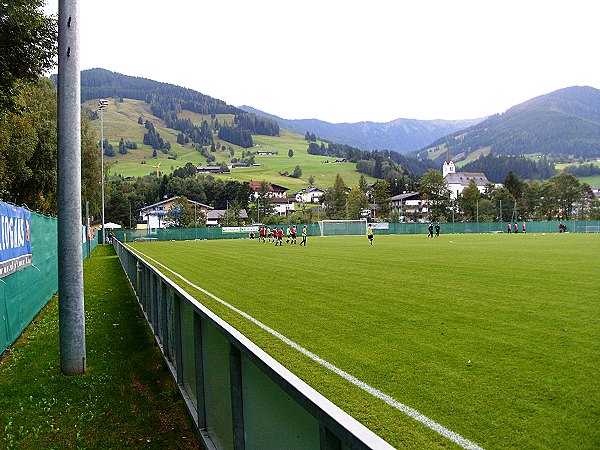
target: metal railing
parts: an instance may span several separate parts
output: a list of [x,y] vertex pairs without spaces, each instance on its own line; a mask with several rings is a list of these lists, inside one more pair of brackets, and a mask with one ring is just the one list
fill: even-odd
[[114,246],[160,349],[205,445],[209,449],[380,449],[394,448],[305,383],[243,335],[209,310],[133,251],[115,239]]

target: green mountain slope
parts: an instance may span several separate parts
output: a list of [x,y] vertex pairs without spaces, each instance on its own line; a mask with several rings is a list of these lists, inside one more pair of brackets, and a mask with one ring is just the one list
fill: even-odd
[[[156,172],[156,167],[160,163],[159,170],[161,174],[168,173],[188,163],[196,165],[208,165],[207,159],[190,143],[184,144],[177,143],[177,131],[166,127],[165,122],[151,113],[150,105],[140,100],[134,100],[125,98],[121,101],[113,98],[109,102],[108,108],[103,112],[104,137],[116,149],[121,138],[137,144],[138,149],[131,149],[125,154],[115,153],[115,157],[105,157],[105,161],[110,165],[110,173],[126,176],[141,176]],[[265,156],[255,156],[255,161],[259,166],[234,169],[228,174],[214,174],[216,178],[244,181],[254,180],[259,181],[265,180],[288,187],[292,192],[308,186],[310,177],[314,177],[314,185],[324,189],[332,185],[338,172],[349,186],[357,184],[361,174],[356,171],[356,164],[348,162],[344,163],[334,163],[335,158],[307,154],[308,145],[303,136],[280,129],[280,136],[253,135],[254,145],[252,151],[269,150],[278,154]],[[157,150],[155,158],[152,147],[143,143],[144,134],[147,130],[144,125],[138,123],[138,117],[152,122],[156,130],[164,140],[171,142],[171,149],[168,154]],[[231,162],[232,155],[239,158],[245,149],[237,145],[219,139],[215,136],[216,151],[211,153],[216,159],[211,164]],[[178,116],[191,120],[196,126],[204,120],[210,120],[210,116],[183,110]],[[302,168],[302,176],[298,178],[283,176],[279,173],[293,173],[296,164]],[[233,122],[233,114],[216,114],[215,118],[221,122]],[[90,99],[83,103],[84,108],[95,109],[99,99]],[[100,120],[96,119],[94,123],[100,135]],[[289,149],[293,149],[293,157],[288,157]],[[375,180],[367,176],[368,181]]]
[[463,131],[439,139],[417,153],[421,157],[442,161],[449,146],[453,158],[458,160],[467,158],[474,152],[487,148],[493,155],[519,155],[536,154],[556,156],[567,158],[594,158],[600,156],[600,90],[590,87],[568,87],[533,99],[511,108],[504,113],[495,115]]

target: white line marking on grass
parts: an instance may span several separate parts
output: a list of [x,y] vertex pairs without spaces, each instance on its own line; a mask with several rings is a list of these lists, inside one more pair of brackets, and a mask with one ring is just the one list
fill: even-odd
[[436,422],[412,408],[400,402],[388,395],[371,386],[323,359],[248,314],[188,280],[181,275],[149,256],[125,244],[131,250],[139,254],[152,261],[177,277],[189,285],[252,322],[267,332],[314,361],[330,370],[371,395],[383,401],[390,406],[400,411],[462,447],[471,450],[483,450],[483,448]]

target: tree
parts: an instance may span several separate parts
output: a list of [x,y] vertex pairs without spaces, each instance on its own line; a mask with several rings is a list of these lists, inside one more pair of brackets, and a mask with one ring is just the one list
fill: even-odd
[[552,178],[548,182],[555,184],[558,194],[558,200],[560,209],[562,212],[561,216],[566,219],[570,219],[572,217],[574,204],[581,201],[582,195],[582,188],[578,179],[572,174],[564,172]]
[[21,89],[15,97],[15,101],[24,107],[20,113],[6,113],[0,121],[0,195],[3,200],[28,207],[49,214],[56,214],[57,160],[57,139],[56,135],[57,111],[56,91],[51,80],[41,78],[35,83],[31,83]]
[[560,213],[560,205],[559,198],[560,194],[555,183],[546,180],[541,186],[537,215],[543,217],[547,220],[551,220],[554,218],[559,217]]
[[357,185],[352,189],[348,195],[348,219],[360,219],[362,210],[366,209],[368,205],[368,200],[365,193]]
[[258,213],[260,214],[260,217],[265,217],[271,215],[273,212],[273,208],[271,200],[271,190],[270,185],[267,181],[262,181],[256,194],[257,194]]
[[300,166],[298,165],[296,165],[294,170],[291,176],[294,178],[300,178],[302,175],[302,170]]
[[425,200],[429,212],[430,220],[436,221],[440,220],[446,216],[446,212],[450,204],[450,192],[441,172],[435,169],[431,169],[422,176],[419,182],[419,191],[421,198]]
[[309,181],[310,186],[313,186],[315,181],[315,179],[313,175],[310,176],[308,181]]
[[323,200],[326,206],[325,213],[329,219],[339,219],[345,217],[347,202],[347,188],[339,172],[336,176],[333,186],[325,192]]
[[35,83],[42,74],[55,66],[55,58],[57,54],[57,20],[53,17],[47,17],[43,14],[44,0],[17,0],[6,2],[0,2],[0,31],[2,51],[0,53],[0,118],[9,112],[18,112],[24,110],[23,97],[17,96],[28,84]]
[[127,196],[125,194],[123,189],[124,185],[122,179],[118,178],[113,180],[105,186],[106,188],[105,193],[106,200],[105,213],[107,218],[106,222],[110,221],[124,225],[128,225],[129,221],[129,215],[130,207]]
[[473,221],[476,220],[477,211],[478,205],[481,195],[475,182],[472,179],[469,184],[462,192],[457,199],[459,207],[462,212],[464,216],[465,220]]
[[364,193],[366,193],[368,190],[368,184],[363,174],[361,174],[359,181],[358,188]]
[[[502,219],[503,222],[511,221],[513,219],[513,215],[515,207],[515,199],[506,187],[501,187],[493,192],[492,200],[494,207],[497,212],[498,220]],[[517,217],[519,214],[517,211]]]
[[290,158],[294,156],[294,152],[293,149],[289,149],[288,154],[288,155]]
[[241,208],[240,204],[236,200],[229,202],[228,206],[224,215],[222,221],[221,225],[232,226],[238,226],[243,224],[243,219],[240,218],[240,214]]
[[97,145],[98,139],[97,133],[93,122],[84,114],[82,114],[81,127],[81,140],[82,162],[81,170],[82,204],[83,211],[85,211],[85,203],[89,201],[90,213],[93,216],[98,216],[101,209],[101,156]]
[[372,190],[373,202],[376,204],[377,210],[376,212],[379,217],[387,217],[390,209],[390,186],[387,180],[378,180],[373,186]]
[[170,224],[170,227],[186,228],[195,226],[194,217],[194,209],[185,196],[181,196],[171,207],[165,217],[165,222]]
[[509,171],[503,183],[504,187],[506,187],[513,197],[518,201],[520,200],[523,194],[524,189],[524,185],[523,181],[518,178],[512,171]]

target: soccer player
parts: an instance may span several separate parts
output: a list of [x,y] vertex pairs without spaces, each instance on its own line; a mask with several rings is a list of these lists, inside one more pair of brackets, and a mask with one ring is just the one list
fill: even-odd
[[297,232],[296,225],[293,225],[291,232],[291,238],[292,244],[296,244],[296,238]]
[[438,223],[436,223],[435,228],[435,236],[438,237],[439,237],[440,229],[440,224]]
[[[281,247],[282,245],[282,241],[284,232],[284,228],[283,226],[278,230],[277,235],[277,242],[278,242]],[[276,244],[277,246],[277,243]]]
[[278,232],[277,227],[274,227],[272,230],[272,234],[273,240],[275,243],[276,246],[277,244],[277,238]]
[[426,237],[431,238],[429,237],[433,238],[434,237],[433,232],[433,223],[431,222],[428,227],[428,236]]
[[291,230],[288,224],[286,231],[286,243],[289,243],[291,239]]
[[367,235],[370,242],[370,245],[373,245],[373,241],[374,237],[373,230],[371,224],[369,224],[367,230]]
[[300,246],[304,244],[305,247],[306,245],[307,233],[307,229],[306,225],[304,225],[302,231],[302,240],[300,244],[299,244]]
[[266,231],[269,241],[270,244],[272,237],[272,232],[270,226],[269,228],[268,226]]

